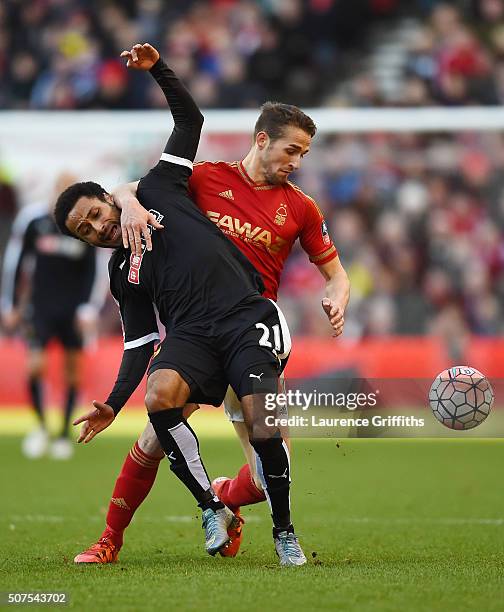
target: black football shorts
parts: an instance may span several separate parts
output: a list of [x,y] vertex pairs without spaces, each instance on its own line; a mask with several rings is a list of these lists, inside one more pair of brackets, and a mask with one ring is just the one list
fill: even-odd
[[149,367],[148,375],[160,369],[172,369],[178,372],[189,385],[191,392],[189,402],[203,403],[220,406],[230,384],[239,399],[253,393],[275,393],[278,389],[278,377],[285,367],[291,348],[290,334],[284,315],[272,300],[255,296],[239,303],[223,318],[208,322],[205,333],[199,328],[195,332],[189,327],[171,330],[156,351]]
[[28,344],[31,349],[44,349],[50,340],[55,339],[66,349],[73,349],[80,350],[83,345],[82,337],[76,326],[76,314],[74,309],[67,312],[63,312],[49,313],[34,309],[26,323],[26,337]]

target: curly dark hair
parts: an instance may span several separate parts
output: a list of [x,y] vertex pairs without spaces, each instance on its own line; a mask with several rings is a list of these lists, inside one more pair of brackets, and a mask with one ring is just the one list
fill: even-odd
[[69,214],[80,197],[87,197],[91,198],[95,197],[104,202],[106,202],[105,196],[107,192],[102,186],[92,181],[75,183],[66,189],[59,195],[54,208],[53,215],[59,231],[63,234],[76,237],[66,226],[66,222]]

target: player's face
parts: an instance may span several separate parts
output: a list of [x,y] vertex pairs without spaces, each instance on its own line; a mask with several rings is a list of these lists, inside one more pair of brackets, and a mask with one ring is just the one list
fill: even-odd
[[122,245],[122,236],[120,222],[120,210],[114,205],[112,197],[106,194],[106,203],[97,198],[81,197],[74,206],[67,217],[66,225],[69,230],[77,237],[92,245],[101,247],[116,248]]
[[275,185],[286,183],[290,174],[294,171],[299,169],[303,158],[309,151],[311,140],[311,136],[303,130],[297,127],[291,126],[287,126],[279,139],[273,141],[264,133],[259,133],[258,138],[263,134],[265,137],[262,148],[258,142],[260,154],[262,169],[264,176],[265,182]]

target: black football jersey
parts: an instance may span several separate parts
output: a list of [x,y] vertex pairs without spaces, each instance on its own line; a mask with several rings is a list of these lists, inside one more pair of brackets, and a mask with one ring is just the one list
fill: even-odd
[[158,308],[160,321],[168,328],[182,329],[188,327],[193,332],[207,333],[212,322],[223,317],[238,303],[248,297],[261,294],[264,288],[261,276],[239,250],[209,219],[204,216],[188,195],[187,180],[191,172],[190,167],[162,160],[140,181],[138,192],[139,201],[164,225],[164,229],[152,231],[152,251],[143,250],[142,256],[133,256],[129,250],[119,249],[112,256],[109,266],[112,293],[120,305],[125,337],[125,348],[133,348],[140,337],[145,342],[158,332],[153,304]]

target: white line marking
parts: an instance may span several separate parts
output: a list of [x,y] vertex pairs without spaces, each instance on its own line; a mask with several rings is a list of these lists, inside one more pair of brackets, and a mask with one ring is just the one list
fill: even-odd
[[[444,525],[448,526],[461,525],[504,526],[504,518],[458,518],[454,517],[438,518],[406,518],[352,517],[338,518],[338,522],[346,523],[367,524],[398,525],[423,524],[428,525]],[[81,517],[66,517],[54,515],[27,514],[25,515],[13,515],[0,519],[0,522],[17,523],[46,523],[83,522]],[[195,515],[143,515],[136,520],[141,523],[189,523],[200,520],[199,516]],[[246,523],[260,523],[268,520],[258,516],[246,516]],[[89,516],[84,519],[92,523],[104,521],[104,516]],[[317,518],[312,521],[318,522]]]
[[[79,517],[66,517],[54,515],[28,514],[24,515],[13,515],[0,519],[0,522],[19,523],[29,522],[30,523],[51,523],[74,522],[81,522],[84,520]],[[136,520],[142,523],[188,523],[196,521],[200,521],[200,517],[195,514],[193,515],[179,515],[143,516]],[[104,517],[96,516],[89,516],[84,519],[90,522],[104,522]],[[246,521],[253,523],[262,522],[262,518],[254,516],[246,517]]]
[[491,519],[479,518],[393,518],[361,517],[348,517],[340,520],[343,522],[356,523],[392,524],[402,524],[406,525],[415,523],[416,524],[449,525],[488,525],[497,526],[504,525],[504,518]]

